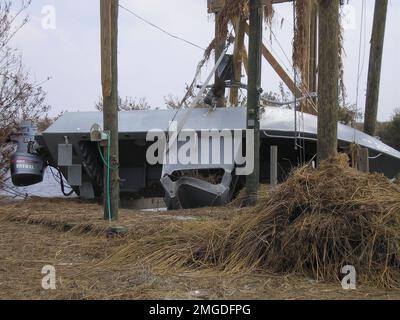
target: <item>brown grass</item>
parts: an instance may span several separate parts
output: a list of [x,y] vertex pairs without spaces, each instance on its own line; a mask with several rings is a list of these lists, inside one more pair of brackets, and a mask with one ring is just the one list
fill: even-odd
[[400,288],[400,188],[382,176],[364,174],[348,167],[348,157],[343,156],[338,160],[323,163],[318,171],[305,167],[294,172],[287,182],[261,199],[258,206],[236,220],[222,243],[217,262],[229,270],[248,269],[265,269],[281,273],[298,273],[318,280],[333,281],[338,280],[341,268],[346,265],[356,266],[360,280],[378,286],[385,287]]
[[317,280],[328,281],[339,281],[342,266],[353,265],[357,270],[360,281],[380,287],[400,288],[400,188],[381,175],[363,174],[349,167],[347,156],[341,154],[339,158],[323,163],[317,171],[307,166],[293,172],[287,182],[276,189],[268,191],[261,197],[257,206],[240,212],[229,227],[225,224],[198,224],[193,228],[174,230],[166,235],[158,234],[156,238],[143,238],[140,246],[144,251],[145,258],[164,269],[173,266],[180,267],[189,267],[193,269],[212,268],[234,273],[243,271],[262,272],[266,271],[283,274],[294,273]]
[[[400,297],[397,291],[377,289],[360,285],[357,291],[343,291],[339,282],[331,284],[317,282],[308,278],[293,276],[285,276],[264,272],[260,274],[245,272],[230,274],[213,269],[194,270],[187,267],[179,268],[175,267],[164,268],[149,261],[137,258],[143,255],[142,244],[146,244],[153,235],[153,246],[157,247],[156,242],[177,234],[175,239],[191,237],[193,228],[197,235],[208,224],[229,225],[233,215],[240,214],[241,210],[234,208],[219,208],[170,212],[151,212],[145,213],[133,210],[122,210],[120,225],[128,226],[129,232],[124,236],[111,236],[106,232],[98,231],[108,227],[108,223],[102,221],[102,207],[74,200],[46,199],[34,199],[23,202],[11,202],[2,200],[0,210],[0,299],[178,299],[395,299]],[[41,268],[47,264],[55,265],[57,274],[57,291],[46,291],[41,288]],[[129,248],[139,251],[135,259],[135,251],[128,251],[126,256],[122,253]],[[154,237],[159,231],[164,235],[160,238]],[[174,242],[157,244],[159,248]],[[75,226],[71,229],[64,229],[65,225]],[[90,229],[78,227],[90,225]],[[195,228],[199,223],[199,231]]]
[[[96,204],[89,204],[77,200],[33,199],[22,202],[2,201],[0,210],[0,298],[57,299],[250,299],[388,299],[399,298],[399,271],[399,224],[400,188],[382,176],[362,174],[348,167],[348,158],[342,155],[339,160],[327,162],[318,170],[304,167],[294,171],[287,182],[275,189],[265,188],[261,191],[259,203],[255,208],[239,209],[236,203],[228,207],[168,212],[144,212],[132,210],[121,210],[119,226],[127,227],[128,233],[115,236],[109,232],[110,225],[102,219],[102,208]],[[358,275],[358,291],[344,292],[340,285],[340,269],[345,264],[355,265]],[[57,291],[50,292],[41,289],[41,268],[47,264],[55,265],[57,272]]]

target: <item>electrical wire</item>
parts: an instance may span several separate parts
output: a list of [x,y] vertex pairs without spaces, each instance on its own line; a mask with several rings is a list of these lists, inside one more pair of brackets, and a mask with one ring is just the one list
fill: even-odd
[[[364,29],[365,9],[365,0],[363,0],[362,3],[362,10],[360,28],[359,44],[358,61],[357,79],[356,94],[356,106],[358,109],[359,93],[359,88],[362,71],[361,64],[361,59],[363,40],[363,34],[366,34]],[[364,42],[365,44],[365,39]]]
[[[180,126],[177,127],[177,134],[174,140],[171,142],[169,133],[171,130],[171,126],[182,109],[182,105],[177,109],[174,115],[169,124],[168,128],[168,132],[166,144],[166,150],[165,157],[169,156],[169,146],[177,141],[174,141],[178,139],[179,135],[183,129],[186,122],[188,118],[193,110],[197,105],[201,99],[207,87],[213,76],[222,62],[223,58],[226,54],[229,48],[233,42],[232,31],[233,33],[233,27],[229,34],[227,42],[224,49],[214,67],[200,90],[190,105],[185,111],[186,111],[181,120]],[[196,75],[201,71],[201,67],[198,67],[197,70]]]
[[[296,151],[299,150],[299,154],[300,160],[298,161],[302,164],[305,163],[306,157],[306,143],[304,138],[304,113],[302,110],[301,113],[300,130],[298,130],[298,110],[297,106],[299,101],[296,93],[294,92],[294,111],[295,133],[295,138],[294,142]],[[296,3],[293,3],[293,32],[295,33],[297,28],[296,13]],[[298,71],[293,60],[294,83],[294,84],[297,89],[298,75]],[[311,97],[311,93],[307,92],[307,96]],[[303,134],[302,135],[301,130],[303,130]],[[280,46],[282,50],[284,49]],[[285,55],[287,59],[289,58]],[[300,90],[303,92],[303,89]]]
[[[59,170],[59,169],[53,166],[48,165],[50,171],[55,181],[59,184],[64,183],[64,185],[68,182],[65,182],[63,178],[62,182],[60,179],[60,175],[55,174],[52,169],[53,168],[58,171],[57,172],[58,174]],[[67,186],[68,189],[72,189],[72,188]]]
[[122,5],[118,6],[138,19],[142,21],[172,38],[176,39],[194,47],[195,47],[203,51],[207,50],[206,49],[190,41],[178,36],[173,34],[166,30],[160,27],[146,19],[142,17],[130,9],[127,8]]
[[[59,183],[61,187],[61,190],[64,196],[66,197],[70,197],[74,192],[74,190],[69,186],[67,186],[67,189],[70,191],[68,192],[67,193],[66,188],[64,180],[63,175],[60,168],[52,166],[49,166],[50,171],[52,174],[55,181]],[[57,178],[57,175],[53,172],[52,168],[55,168],[53,169],[57,170],[59,176]]]
[[[311,105],[313,109],[317,112],[318,112],[317,106],[316,105],[313,100],[314,97],[312,95],[304,86],[302,86],[298,89],[300,90],[302,94],[306,95],[309,99]],[[273,28],[269,28],[269,29],[280,49],[284,55],[289,65],[292,65],[292,61],[289,58],[279,40],[276,35],[272,29]],[[283,59],[281,59],[281,58],[274,49],[271,45],[270,48],[272,52],[276,58],[280,62],[284,69],[286,69],[286,72],[291,73],[290,69]],[[265,36],[264,39],[265,41]]]
[[[360,83],[362,72],[364,67],[366,39],[366,4],[365,0],[362,0],[362,9],[360,27],[359,47],[358,58],[357,83],[356,88],[356,110],[358,110],[359,103],[359,99]],[[364,36],[364,55],[362,65],[361,62],[361,58],[363,42],[363,34]],[[357,143],[356,142],[357,131],[355,127],[354,128],[353,143]]]

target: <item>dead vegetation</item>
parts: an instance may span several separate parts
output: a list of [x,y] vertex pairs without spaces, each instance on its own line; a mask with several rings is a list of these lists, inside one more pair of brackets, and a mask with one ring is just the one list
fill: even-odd
[[112,257],[113,261],[131,261],[139,257],[161,268],[188,268],[193,269],[214,268],[226,272],[272,272],[285,275],[293,273],[320,281],[339,281],[342,267],[352,264],[358,272],[360,281],[379,287],[400,288],[400,188],[381,175],[372,175],[361,173],[349,167],[349,159],[345,154],[336,159],[323,163],[318,171],[307,166],[294,171],[286,182],[276,189],[270,190],[261,195],[258,204],[255,208],[241,210],[234,219],[233,224],[205,222],[180,226],[175,229],[142,238],[136,243],[130,244],[123,250]]
[[[33,199],[22,202],[12,202],[2,199],[0,214],[0,299],[395,299],[400,297],[397,291],[376,288],[360,285],[356,291],[343,291],[339,282],[331,283],[318,282],[312,279],[292,275],[286,276],[269,272],[256,273],[247,271],[234,273],[222,272],[216,268],[209,268],[205,265],[199,266],[197,270],[185,265],[179,268],[174,260],[178,249],[184,254],[180,240],[192,239],[187,248],[192,244],[194,250],[205,236],[202,232],[215,228],[222,230],[231,224],[232,217],[242,213],[240,208],[215,208],[169,212],[144,212],[129,210],[122,210],[120,224],[127,227],[129,232],[123,236],[111,235],[107,230],[110,225],[102,220],[102,208],[96,204],[90,204],[76,200],[46,199]],[[46,291],[41,288],[42,275],[40,270],[47,264],[55,266],[57,274],[57,290]],[[166,263],[155,264],[148,253],[151,245],[154,250],[162,251],[170,246],[170,255],[165,256]],[[170,242],[163,243],[170,237]]]
[[[224,5],[219,15],[220,19],[219,20],[220,26],[226,28],[226,26],[237,19],[241,17],[248,19],[249,15],[249,0],[226,0]],[[273,4],[273,0],[265,1],[264,10],[264,19],[266,23],[271,24],[274,13]]]
[[5,178],[9,167],[8,160],[10,155],[14,150],[13,146],[9,142],[9,136],[17,130],[21,121],[29,120],[34,122],[38,121],[48,112],[49,108],[46,102],[46,94],[42,87],[42,83],[35,83],[23,63],[20,53],[12,45],[14,39],[17,33],[25,26],[29,19],[25,15],[25,11],[29,6],[32,1],[22,1],[16,4],[8,0],[1,0],[0,3],[0,185]]
[[[0,267],[0,287],[3,297],[43,299],[52,298],[81,299],[159,299],[163,298],[228,299],[274,298],[287,299],[395,298],[400,286],[400,187],[382,176],[361,173],[349,168],[347,156],[342,155],[337,159],[326,162],[317,170],[306,166],[294,171],[286,182],[274,189],[265,187],[260,191],[258,206],[249,209],[239,208],[240,201],[224,208],[214,208],[168,212],[147,212],[122,210],[118,226],[125,226],[129,231],[121,236],[109,232],[110,225],[102,219],[102,211],[100,205],[84,203],[78,200],[51,200],[33,199],[23,202],[3,202],[0,211],[0,257],[3,262]],[[40,268],[46,264],[55,264],[60,276],[59,289],[51,294],[40,289]],[[345,293],[340,286],[341,268],[346,265],[356,266],[358,291]]]
[[339,279],[342,267],[346,265],[354,265],[358,273],[360,280],[376,286],[385,287],[400,288],[400,189],[383,176],[364,174],[350,168],[347,157],[343,155],[340,159],[323,163],[318,171],[305,166],[294,171],[286,183],[268,193],[260,199],[258,206],[236,219],[226,235],[218,245],[214,245],[213,255],[208,254],[203,257],[214,264],[220,265],[226,270],[268,270],[285,274],[296,273],[318,280],[335,281]]

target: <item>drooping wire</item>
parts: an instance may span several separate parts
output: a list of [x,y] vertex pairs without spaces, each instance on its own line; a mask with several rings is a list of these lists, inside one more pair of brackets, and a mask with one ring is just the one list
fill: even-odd
[[[362,9],[360,27],[359,45],[358,60],[357,80],[356,91],[356,110],[358,110],[359,102],[360,81],[361,79],[362,71],[364,67],[364,60],[361,65],[361,58],[363,42],[363,34],[364,36],[364,54],[363,61],[365,58],[366,34],[366,28],[365,24],[366,18],[366,4],[365,0],[363,0],[362,3]],[[356,141],[356,136],[357,132],[355,127],[354,126],[354,130],[353,143],[357,142]]]
[[151,22],[148,20],[142,17],[130,9],[129,9],[122,5],[119,5],[120,9],[121,8],[138,19],[142,21],[172,38],[176,39],[194,47],[195,47],[203,51],[207,50],[206,49],[194,43],[179,36],[175,35]]
[[[299,131],[298,124],[298,107],[299,101],[296,92],[294,92],[294,118],[295,126],[294,124],[295,146],[295,151],[299,150],[300,164],[305,163],[306,159],[306,145],[304,129],[304,113],[301,109],[301,116],[300,120],[301,126]],[[295,35],[297,27],[297,23],[296,2],[293,2],[293,32]],[[294,84],[296,89],[298,86],[298,70],[293,60]],[[307,90],[307,94],[310,98],[311,96]],[[306,90],[301,89],[302,93]],[[281,47],[282,51],[284,49]],[[303,131],[303,134],[300,132]]]
[[[312,94],[303,86],[302,85],[299,89],[303,95],[304,94],[309,100],[311,107],[316,111],[314,112],[318,112],[317,106],[314,102]],[[270,26],[269,31],[270,29],[271,33],[283,54],[287,61],[289,65],[293,65],[292,61],[290,59],[272,28]],[[274,49],[272,45],[271,45],[269,49],[271,50],[275,57],[281,64],[288,73],[292,73],[291,69],[293,68],[289,68],[285,61],[280,57]],[[265,41],[265,36],[264,39]]]
[[[67,183],[64,181],[64,177],[62,181],[60,180],[59,169],[53,166],[48,165],[49,170],[52,175],[54,180],[59,184],[61,184],[63,180],[64,185]],[[58,171],[56,172],[58,173],[54,173],[53,168]],[[67,189],[72,189],[71,187],[67,186],[66,185]]]
[[[50,171],[52,174],[54,179],[59,183],[61,187],[61,191],[65,197],[67,197],[71,196],[74,192],[74,190],[70,187],[67,186],[67,188],[71,191],[67,192],[66,189],[66,188],[64,180],[63,175],[60,168],[51,166],[49,166]],[[54,168],[58,173],[58,178],[57,175],[53,172],[52,168]]]
[[[225,45],[224,49],[215,65],[213,70],[208,77],[208,78],[190,105],[186,110],[186,115],[185,113],[182,120],[181,118],[181,128],[177,127],[177,134],[176,139],[181,132],[190,113],[196,106],[199,102],[203,93],[204,93],[206,89],[208,84],[211,80],[212,76],[217,70],[217,69],[222,62],[223,58],[226,54],[229,48],[233,42],[233,26],[229,33],[228,40]],[[174,114],[174,115],[169,123],[168,130],[166,138],[166,147],[165,156],[169,155],[170,137],[171,125],[173,124],[182,108],[182,103],[177,109]],[[199,64],[197,68],[196,73],[195,80],[198,76],[200,74],[201,70],[204,65],[203,61],[205,61],[205,57]]]

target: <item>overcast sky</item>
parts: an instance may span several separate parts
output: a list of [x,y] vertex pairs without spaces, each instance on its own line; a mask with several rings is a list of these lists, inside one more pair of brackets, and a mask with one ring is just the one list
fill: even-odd
[[[34,0],[28,11],[31,20],[16,37],[14,44],[21,52],[24,63],[36,81],[40,82],[50,76],[51,80],[45,83],[44,87],[48,94],[48,101],[52,108],[51,114],[56,114],[60,111],[92,111],[101,94],[99,34],[99,0]],[[125,11],[120,9],[119,32],[119,88],[121,97],[146,98],[152,107],[164,107],[164,98],[170,94],[181,97],[184,93],[185,84],[192,81],[198,63],[204,53],[199,49],[171,38],[139,20]],[[122,5],[171,32],[204,47],[212,40],[214,31],[213,18],[207,14],[207,0],[119,0]],[[379,120],[389,119],[395,108],[400,108],[399,88],[400,56],[400,0],[389,0],[389,9],[382,75]],[[345,80],[348,93],[348,103],[356,103],[357,76],[362,0],[350,0],[351,7],[347,7],[347,27],[345,31]],[[292,19],[292,9],[290,4],[275,5],[276,13],[273,28],[278,41],[266,29],[263,40],[275,55],[290,72],[291,45],[293,24]],[[366,40],[361,56],[363,62],[359,90],[359,107],[364,109],[369,52],[369,43],[372,26],[374,0],[364,0],[366,5],[366,19],[367,33],[361,38]],[[264,60],[262,82],[264,90],[277,92],[280,80]],[[43,29],[43,17],[48,17],[48,5],[53,6],[56,14],[55,28]],[[200,77],[204,80],[212,66],[210,62]]]

